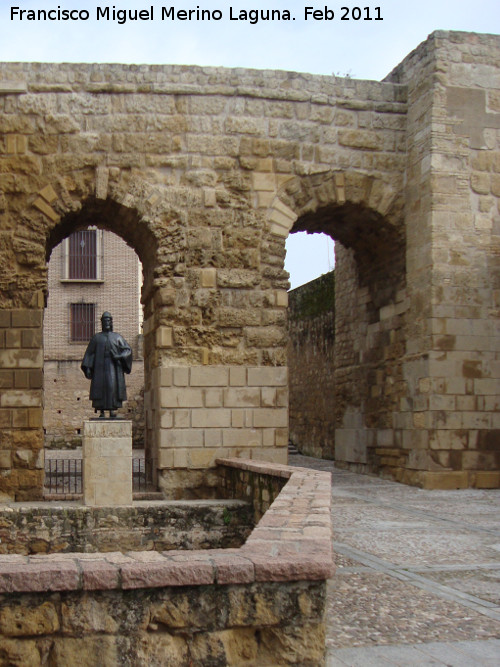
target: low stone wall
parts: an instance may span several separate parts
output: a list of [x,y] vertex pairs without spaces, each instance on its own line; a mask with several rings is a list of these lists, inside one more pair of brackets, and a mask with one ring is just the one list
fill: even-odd
[[326,579],[333,575],[330,474],[255,461],[232,459],[217,462],[229,479],[229,469],[242,470],[253,478],[253,488],[264,487],[267,476],[287,481],[243,546],[238,549],[153,552],[139,551],[86,554],[0,555],[0,662],[7,664],[52,665],[149,666],[170,664],[178,666],[235,665],[324,665]]
[[237,547],[243,543],[253,527],[251,505],[246,502],[230,499],[225,501],[218,500],[137,502],[131,507],[89,507],[78,505],[46,503],[16,507],[0,507],[0,553],[30,554],[47,553],[134,551],[163,551],[177,549],[203,549]]

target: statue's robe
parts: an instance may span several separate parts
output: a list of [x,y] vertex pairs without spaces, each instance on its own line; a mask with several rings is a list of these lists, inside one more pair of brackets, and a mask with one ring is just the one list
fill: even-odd
[[122,402],[127,399],[124,373],[130,374],[132,366],[132,350],[121,334],[110,332],[100,332],[94,335],[89,343],[82,362],[81,367],[86,376],[91,378],[90,393],[89,397],[96,411],[115,410],[122,406]]

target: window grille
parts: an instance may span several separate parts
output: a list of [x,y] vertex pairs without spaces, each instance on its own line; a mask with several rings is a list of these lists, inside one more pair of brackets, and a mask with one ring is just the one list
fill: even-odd
[[88,342],[95,333],[95,320],[96,304],[90,303],[72,303],[70,306],[70,340],[73,342]]
[[68,278],[78,280],[97,280],[97,230],[82,230],[74,233],[70,235],[69,240],[68,273]]

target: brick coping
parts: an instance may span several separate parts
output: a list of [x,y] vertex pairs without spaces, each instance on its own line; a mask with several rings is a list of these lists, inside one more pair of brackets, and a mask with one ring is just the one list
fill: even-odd
[[253,460],[235,459],[219,459],[216,464],[289,479],[241,548],[158,552],[152,551],[49,554],[25,556],[16,554],[0,555],[0,593],[49,592],[58,591],[132,589],[172,586],[247,584],[255,582],[269,582],[305,580],[326,580],[334,573],[332,545],[331,512],[331,473]]

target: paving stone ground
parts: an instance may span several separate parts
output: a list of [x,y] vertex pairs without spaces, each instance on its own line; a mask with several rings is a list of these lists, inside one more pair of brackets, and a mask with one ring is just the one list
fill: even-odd
[[500,490],[484,490],[430,491],[337,469],[332,462],[292,454],[289,464],[332,471],[333,520],[337,573],[329,583],[327,621],[327,667],[369,667],[446,665],[450,667],[500,667]]

